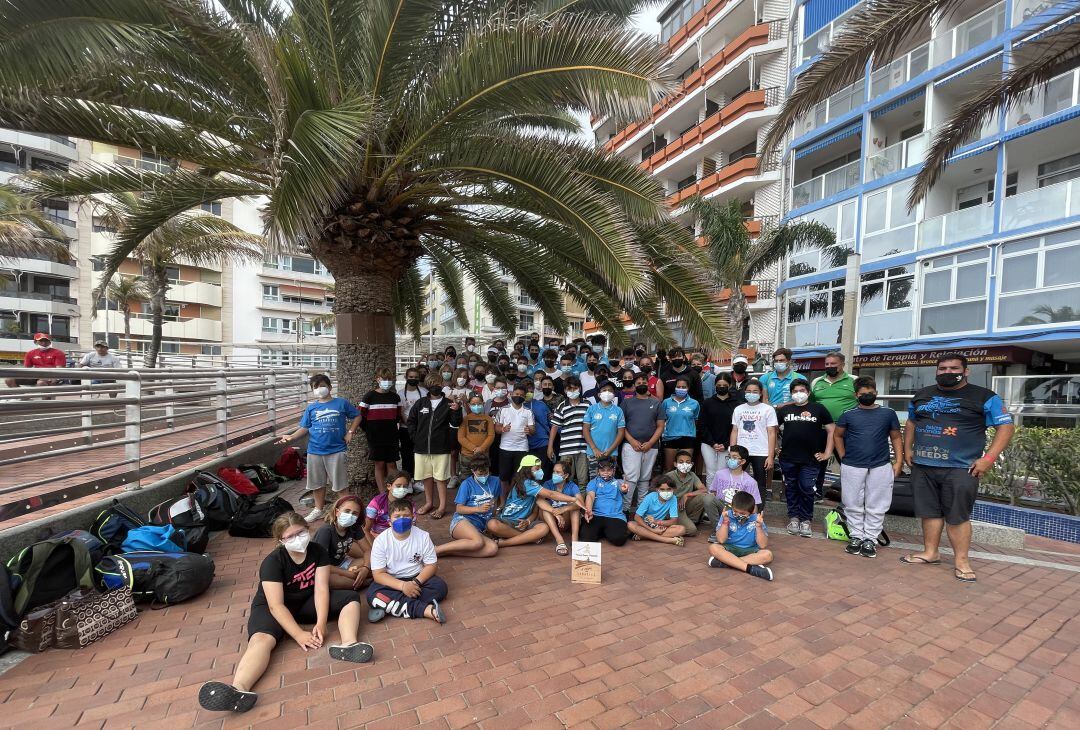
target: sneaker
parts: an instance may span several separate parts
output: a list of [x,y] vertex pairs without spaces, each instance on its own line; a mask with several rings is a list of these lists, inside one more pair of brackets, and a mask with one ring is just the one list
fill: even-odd
[[318,520],[322,518],[326,515],[327,510],[324,508],[319,508],[315,507],[305,516],[305,520],[310,523]]
[[710,532],[707,542],[710,544],[718,544],[719,542],[716,536],[716,532]]
[[368,619],[370,623],[377,623],[385,617],[386,613],[385,609],[372,607],[368,612]]
[[721,568],[725,567],[721,561],[714,557],[710,556],[707,562],[708,567],[713,568]]
[[302,494],[298,501],[299,505],[306,507],[314,507],[314,496],[310,490]]
[[773,573],[770,567],[758,565],[749,565],[747,571],[750,575],[770,581],[773,581]]
[[786,529],[789,535],[796,535],[800,534],[800,521],[796,518],[792,518],[789,522]]
[[862,546],[862,540],[855,538],[851,538],[848,545],[845,549],[846,552],[853,555],[860,554]]
[[333,645],[329,647],[329,653],[333,659],[341,661],[347,661],[357,663],[365,663],[370,662],[373,658],[373,647],[369,644],[358,641],[347,645]]
[[417,480],[413,482],[411,489],[414,494],[423,494],[425,490],[424,485],[422,481]]
[[876,545],[874,540],[867,539],[863,541],[860,551],[860,555],[867,558],[873,558],[877,557]]
[[803,537],[807,538],[811,538],[813,534],[812,529],[811,521],[807,520],[799,522],[799,529],[798,534]]
[[246,712],[253,707],[257,699],[257,693],[239,690],[230,685],[220,682],[207,682],[200,688],[198,697],[201,708],[211,711],[221,711]]

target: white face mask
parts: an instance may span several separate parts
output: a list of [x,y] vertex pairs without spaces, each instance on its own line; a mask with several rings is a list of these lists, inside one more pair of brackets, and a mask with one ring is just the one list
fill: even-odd
[[321,386],[314,389],[314,394],[318,399],[328,398],[330,391],[329,387]]
[[809,398],[808,394],[804,391],[799,391],[794,392],[791,396],[793,401],[797,404],[805,404]]
[[615,394],[609,391],[602,391],[599,395],[599,399],[604,403],[611,403],[615,398]]
[[493,374],[488,373],[485,377],[485,382],[489,384],[491,384],[495,382],[496,376]]
[[295,553],[306,553],[310,540],[310,533],[305,531],[286,540],[282,541],[283,546],[290,552]]
[[493,394],[495,398],[500,399],[505,398],[507,391],[505,388],[494,389]]
[[466,349],[469,353],[471,353],[475,352],[476,347],[472,345],[468,345],[467,344]]
[[567,390],[565,394],[567,398],[572,399],[577,399],[580,395],[580,391],[576,390]]
[[340,513],[337,518],[337,524],[343,528],[348,528],[353,526],[357,522],[358,516],[350,513]]
[[392,494],[395,499],[401,499],[405,497],[409,491],[407,487],[403,486],[394,486],[391,491]]
[[460,387],[465,385],[467,381],[467,379],[462,377],[460,377],[456,379],[456,384]]
[[392,386],[392,381],[388,380],[379,380],[378,383],[379,388],[385,390],[389,390]]
[[693,464],[691,463],[676,463],[676,468],[680,473],[684,474],[689,473],[692,468]]
[[659,490],[657,493],[661,501],[667,501],[673,496],[673,492],[669,490]]

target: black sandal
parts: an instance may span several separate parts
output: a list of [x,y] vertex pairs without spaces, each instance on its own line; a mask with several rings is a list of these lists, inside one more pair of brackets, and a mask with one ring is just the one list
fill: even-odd
[[229,711],[242,713],[251,710],[257,700],[257,694],[253,692],[242,691],[230,685],[220,682],[206,682],[199,690],[199,703],[202,708],[211,711]]
[[332,658],[341,661],[347,661],[357,663],[365,663],[370,662],[373,658],[374,651],[371,645],[360,641],[346,645],[333,645],[329,647],[329,653]]

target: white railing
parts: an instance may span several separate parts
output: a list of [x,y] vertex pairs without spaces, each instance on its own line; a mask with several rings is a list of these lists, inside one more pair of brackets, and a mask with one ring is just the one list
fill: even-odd
[[837,169],[798,184],[792,187],[792,208],[796,208],[816,202],[830,197],[859,184],[859,167],[860,161],[856,160]]
[[1019,98],[1008,112],[1008,127],[1012,128],[1024,125],[1076,105],[1080,96],[1080,69],[1075,69],[1058,76],[1032,91],[1031,98]]
[[147,159],[134,158],[118,154],[112,154],[113,162],[121,166],[130,167],[140,170],[162,173],[168,173],[173,171],[174,167],[169,164]]
[[901,57],[894,60],[882,67],[872,71],[871,76],[870,94],[871,98],[878,96],[900,86],[929,69],[930,63],[931,42],[928,42]]
[[934,64],[940,64],[952,59],[1001,34],[1005,28],[1005,3],[1001,2],[958,24],[954,27],[939,34],[933,40],[934,47],[933,52]]
[[1002,201],[1002,212],[1001,231],[1022,228],[1058,219],[1080,215],[1080,178],[1036,189],[1006,198]]
[[803,40],[798,46],[798,63],[803,63],[828,50],[836,33],[844,24],[852,13],[861,8],[861,1],[828,24]]
[[954,211],[922,221],[918,226],[917,249],[922,250],[955,244],[966,240],[970,240],[993,232],[993,204],[991,203]]
[[825,100],[819,103],[808,113],[796,122],[797,136],[805,134],[846,114],[857,108],[863,103],[865,94],[865,81],[861,79],[853,84],[835,93]]
[[920,163],[924,160],[931,138],[929,129],[916,136],[896,143],[867,158],[865,177],[867,182],[879,179],[892,173]]

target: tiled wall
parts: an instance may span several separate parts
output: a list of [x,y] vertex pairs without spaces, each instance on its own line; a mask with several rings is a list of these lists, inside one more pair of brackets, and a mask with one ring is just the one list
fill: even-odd
[[1017,507],[979,500],[975,505],[973,512],[973,520],[1022,529],[1028,534],[1068,542],[1080,544],[1080,517],[1048,512],[1029,508]]

